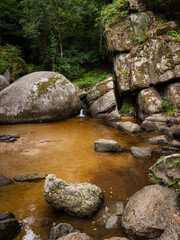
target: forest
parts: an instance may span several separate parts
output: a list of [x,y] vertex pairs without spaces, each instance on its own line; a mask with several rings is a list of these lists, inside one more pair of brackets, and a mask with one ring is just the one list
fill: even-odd
[[[111,71],[111,64],[109,64],[109,58],[106,44],[104,40],[102,26],[109,19],[115,21],[118,19],[119,9],[128,2],[125,0],[67,0],[42,0],[38,1],[34,0],[4,0],[0,6],[0,74],[2,74],[8,69],[11,73],[13,82],[19,77],[34,71],[45,70],[50,70],[62,73],[70,80],[77,79],[84,73],[96,67],[100,67],[104,65]],[[161,23],[172,19],[178,21],[180,9],[178,1],[172,0],[144,0],[148,3],[148,8],[156,13],[157,18]]]

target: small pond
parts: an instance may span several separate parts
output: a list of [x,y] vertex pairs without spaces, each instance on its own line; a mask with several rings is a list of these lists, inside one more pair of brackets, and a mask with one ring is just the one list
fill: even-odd
[[[100,138],[118,141],[122,145],[126,147],[137,146],[148,146],[145,136],[132,136],[120,131],[106,125],[100,120],[89,118],[79,118],[77,117],[63,121],[51,123],[25,124],[19,125],[0,125],[0,134],[18,134],[21,136],[15,143],[0,143],[0,173],[5,176],[11,179],[18,175],[33,173],[54,174],[59,178],[72,183],[89,182],[97,185],[104,191],[105,197],[105,204],[114,201],[122,201],[126,203],[131,195],[149,183],[148,178],[148,169],[157,158],[155,155],[153,160],[143,160],[134,158],[130,153],[98,153],[94,151],[94,142]],[[57,213],[45,202],[43,194],[44,181],[34,183],[24,182],[15,182],[10,185],[0,187],[0,213],[10,212],[14,213],[17,219],[22,222],[24,227],[20,234],[16,237],[16,240],[45,240],[52,222],[61,223],[65,222],[70,224],[93,237],[94,239],[99,240],[109,237],[116,236],[124,236],[121,229],[113,230],[106,230],[102,224],[97,224],[103,208],[96,215],[91,218],[75,218],[61,212]]]

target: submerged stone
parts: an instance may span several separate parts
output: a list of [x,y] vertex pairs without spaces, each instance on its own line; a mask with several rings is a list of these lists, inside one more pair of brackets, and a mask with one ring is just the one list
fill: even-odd
[[56,240],[71,233],[76,232],[80,232],[79,230],[74,228],[74,227],[67,223],[59,223],[57,226],[54,222],[50,230],[48,235],[47,240]]
[[40,181],[44,179],[45,179],[46,175],[45,174],[33,173],[32,174],[28,174],[16,176],[14,178],[15,181],[20,182],[31,182],[36,181],[34,182]]
[[148,139],[150,140],[148,140],[150,144],[157,145],[167,145],[168,144],[167,137],[164,135],[161,135],[159,136],[154,137]]
[[153,152],[151,148],[145,147],[131,147],[130,150],[131,153],[134,157],[144,159],[148,159],[152,157],[152,152]]
[[119,143],[114,140],[99,139],[99,140],[94,142],[94,148],[96,152],[121,152],[125,151],[125,148],[120,145]]
[[13,181],[0,174],[0,186],[7,185],[7,184],[11,184],[12,182]]

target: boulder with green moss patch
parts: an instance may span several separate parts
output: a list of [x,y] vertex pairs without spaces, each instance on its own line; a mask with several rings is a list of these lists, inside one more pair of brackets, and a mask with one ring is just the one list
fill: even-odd
[[78,114],[81,108],[81,102],[78,96],[78,89],[60,73],[50,72],[45,71],[43,72],[37,72],[29,74],[21,78],[2,91],[1,90],[0,97],[0,123],[18,123],[31,122],[48,121],[52,121],[64,119],[69,118]]
[[44,190],[44,196],[46,201],[56,210],[60,211],[64,211],[70,215],[80,217],[89,217],[91,216],[101,208],[104,198],[104,196],[102,190],[97,186],[87,182],[78,184],[68,183],[61,179],[56,178],[56,176],[52,174],[51,174],[46,177],[46,178]]

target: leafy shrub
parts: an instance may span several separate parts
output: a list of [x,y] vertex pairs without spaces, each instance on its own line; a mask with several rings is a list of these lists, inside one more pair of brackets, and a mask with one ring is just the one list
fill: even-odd
[[11,80],[13,81],[25,74],[29,71],[28,67],[25,62],[21,57],[21,51],[19,48],[8,44],[4,46],[0,46],[0,74],[2,74],[7,70],[10,72],[11,76]]
[[119,111],[120,115],[125,116],[129,115],[130,116],[134,114],[134,107],[131,106],[127,103],[123,103],[121,109]]
[[171,101],[164,97],[161,101],[161,107],[170,115],[172,115],[176,112],[178,112],[178,108],[173,108],[173,105]]
[[180,33],[176,32],[178,31],[172,30],[170,31],[168,31],[167,34],[168,35],[172,36],[176,42],[177,41],[180,42]]
[[105,30],[108,31],[108,27],[118,22],[119,20],[120,19],[126,17],[128,13],[128,4],[127,0],[115,0],[117,1],[113,1],[113,3],[108,5],[102,9],[101,14],[101,20],[103,24],[106,28]]

